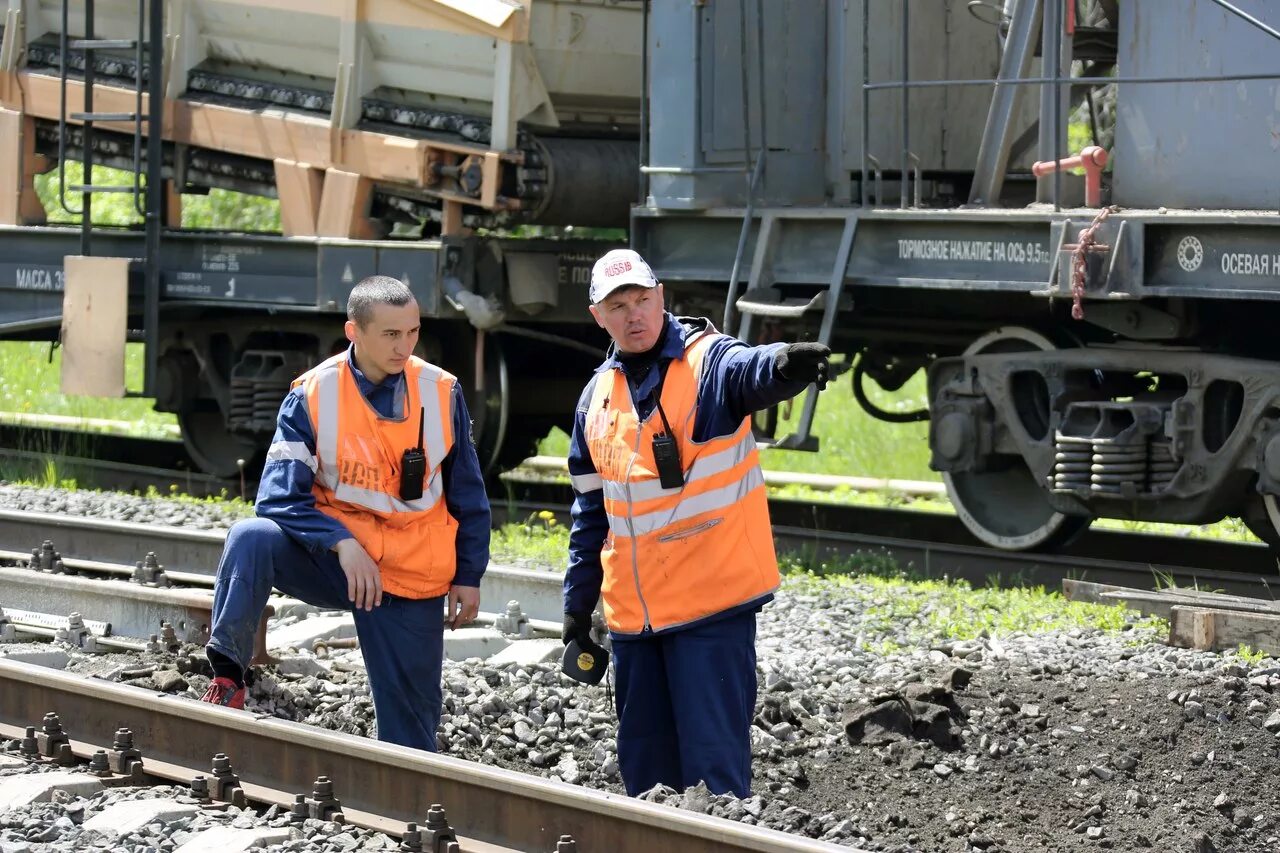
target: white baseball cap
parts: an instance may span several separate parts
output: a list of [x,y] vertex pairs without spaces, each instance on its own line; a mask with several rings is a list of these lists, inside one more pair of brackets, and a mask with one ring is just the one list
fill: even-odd
[[616,249],[607,253],[596,262],[592,271],[589,297],[591,304],[598,304],[613,291],[626,285],[636,285],[651,289],[659,283],[651,268],[637,252],[629,249]]

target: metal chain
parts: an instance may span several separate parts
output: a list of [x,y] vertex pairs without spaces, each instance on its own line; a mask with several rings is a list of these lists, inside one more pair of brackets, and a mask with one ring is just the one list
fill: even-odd
[[1100,210],[1089,226],[1081,231],[1073,253],[1072,282],[1071,286],[1073,299],[1072,312],[1073,319],[1080,320],[1084,319],[1083,300],[1085,293],[1086,255],[1091,249],[1102,250],[1109,248],[1095,243],[1095,234],[1103,222],[1113,213],[1118,211],[1118,206],[1110,205]]

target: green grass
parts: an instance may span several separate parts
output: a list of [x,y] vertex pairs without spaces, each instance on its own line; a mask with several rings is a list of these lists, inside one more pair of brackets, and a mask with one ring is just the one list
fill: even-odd
[[[177,424],[174,415],[154,412],[151,399],[139,398],[113,399],[60,394],[61,351],[45,342],[0,342],[0,413],[37,414],[127,422],[135,425],[132,434],[156,437],[176,437]],[[275,200],[222,190],[212,190],[206,195],[184,195],[181,227],[193,229],[220,229],[242,231],[280,231],[279,203]],[[130,194],[96,195],[92,214],[95,224],[118,226],[136,226],[142,222]],[[36,177],[36,189],[51,223],[77,224],[81,217],[67,212],[58,201],[58,169]],[[136,394],[143,387],[144,351],[141,344],[126,345],[126,387]],[[132,184],[133,173],[97,166],[92,179],[95,184],[123,186]],[[66,185],[83,182],[82,164],[71,161],[66,168]],[[79,209],[80,195],[68,192],[65,203],[73,210]],[[84,428],[107,429],[103,424]],[[45,480],[52,474],[44,473],[37,476]]]
[[[155,412],[152,407],[153,401],[146,398],[131,398],[119,399],[65,395],[60,392],[61,350],[39,342],[0,342],[0,412],[34,413],[130,422],[136,425],[135,434],[153,437],[173,437],[177,426],[174,415]],[[126,344],[126,387],[136,391],[143,385],[144,350],[142,344]]]
[[784,589],[794,595],[825,597],[855,604],[859,617],[858,632],[873,635],[879,630],[889,631],[893,625],[906,626],[912,644],[973,640],[982,637],[1005,637],[1016,634],[1035,634],[1074,629],[1106,631],[1127,631],[1136,626],[1160,630],[1160,620],[1145,619],[1121,606],[1069,601],[1042,586],[1008,585],[1009,579],[1000,579],[1003,585],[977,587],[961,580],[917,578],[899,570],[893,561],[881,555],[864,555],[832,562],[791,554],[781,556],[780,563],[786,576]]
[[183,493],[177,483],[170,485],[165,492],[150,486],[142,496],[154,499],[163,499],[196,506],[211,506],[244,518],[252,517],[256,512],[252,501],[232,496],[224,488],[219,496],[196,497]]
[[[211,189],[207,195],[183,194],[181,227],[191,229],[207,229],[279,232],[281,227],[278,200],[219,189]],[[132,195],[127,194],[95,195],[93,203],[94,224],[117,226],[139,225],[142,221],[135,208]],[[82,217],[67,212],[58,199],[59,180],[57,169],[36,178],[36,190],[44,206],[50,223],[79,223]],[[135,176],[130,172],[98,166],[94,168],[93,181],[94,185],[131,186]],[[82,183],[83,167],[79,162],[71,162],[66,166],[66,186]],[[78,210],[81,203],[79,194],[68,192],[65,201],[70,210]]]
[[[820,453],[771,449],[761,454],[762,466],[768,470],[876,477],[939,482],[941,476],[929,469],[928,423],[892,424],[878,420],[865,413],[853,397],[850,372],[831,383],[819,396],[812,433],[819,438]],[[924,371],[920,371],[894,394],[882,392],[872,380],[867,382],[868,397],[880,408],[900,412],[915,410],[926,406],[927,396]],[[780,407],[777,436],[782,437],[795,432],[803,407],[803,395]]]
[[1256,650],[1245,644],[1240,644],[1235,653],[1236,658],[1246,665],[1255,666],[1261,663],[1270,657],[1267,652]]
[[[898,644],[875,638],[879,632],[892,633],[896,626],[906,626],[910,644],[921,645],[1075,629],[1116,632],[1145,627],[1144,637],[1165,629],[1161,620],[1146,619],[1122,606],[1069,601],[1042,586],[1020,584],[1016,578],[992,578],[989,585],[976,588],[966,581],[918,577],[902,570],[892,558],[880,553],[864,553],[841,559],[823,559],[802,551],[781,554],[779,560],[786,594],[854,604],[859,623],[853,630],[868,637],[862,648],[885,655],[899,650]],[[492,559],[500,563],[563,570],[568,552],[568,530],[548,512],[540,512],[517,524],[508,524],[492,532]],[[1247,659],[1250,650],[1242,648],[1238,655]]]
[[562,570],[566,567],[569,542],[569,531],[567,526],[559,523],[552,512],[544,511],[533,514],[522,524],[507,524],[493,531],[491,538],[491,558],[496,562],[518,566],[547,567]]

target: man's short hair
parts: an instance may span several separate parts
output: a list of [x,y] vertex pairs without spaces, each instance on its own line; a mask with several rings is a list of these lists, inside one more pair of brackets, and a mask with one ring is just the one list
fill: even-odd
[[403,306],[414,300],[414,296],[406,285],[394,277],[382,275],[373,275],[365,278],[356,284],[349,296],[347,306],[347,317],[363,329],[372,317],[374,307],[378,305]]

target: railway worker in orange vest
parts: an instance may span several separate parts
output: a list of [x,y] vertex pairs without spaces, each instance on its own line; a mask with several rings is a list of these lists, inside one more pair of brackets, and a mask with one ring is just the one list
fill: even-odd
[[779,580],[764,487],[749,415],[794,396],[812,382],[825,387],[830,349],[814,342],[752,347],[718,332],[707,319],[677,318],[664,311],[663,289],[646,262],[633,250],[607,252],[593,267],[589,311],[615,344],[586,387],[577,406],[568,462],[575,494],[568,569],[565,580],[563,640],[585,649],[598,649],[590,634],[592,612],[601,596],[614,654],[619,764],[627,794],[636,795],[660,783],[680,791],[703,780],[712,792],[749,796],[751,779],[750,731],[756,698],[755,614],[771,599]]
[[470,431],[470,420],[461,390],[454,376],[413,355],[421,324],[419,308],[409,289],[397,279],[378,275],[359,282],[349,295],[345,333],[352,345],[299,377],[283,402],[257,496],[256,518],[238,523],[229,532],[217,574],[211,635],[207,650],[215,675],[203,700],[236,708],[244,707],[246,669],[253,655],[255,632],[272,587],[319,607],[351,610],[367,670],[380,740],[434,752],[442,701],[443,626],[457,627],[478,615],[480,579],[488,563],[490,509]]

